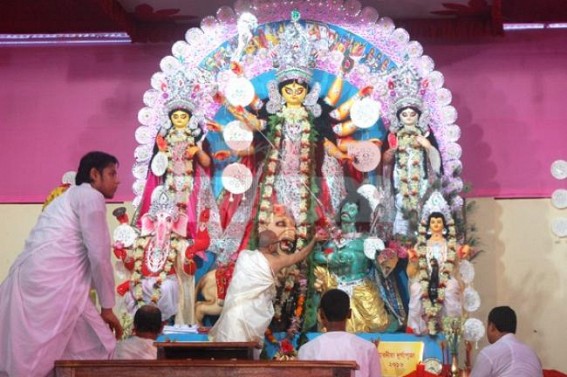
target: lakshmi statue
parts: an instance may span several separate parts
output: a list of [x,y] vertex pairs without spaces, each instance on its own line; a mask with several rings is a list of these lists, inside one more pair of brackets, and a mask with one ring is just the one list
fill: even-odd
[[315,289],[321,294],[329,289],[338,288],[348,293],[351,300],[352,317],[347,321],[347,332],[377,332],[387,330],[391,320],[372,274],[373,260],[365,254],[365,243],[367,236],[370,213],[370,209],[367,199],[356,193],[347,196],[341,204],[338,222],[340,226],[340,230],[333,240],[325,244],[322,249],[316,250],[312,256],[312,262],[316,265],[314,269],[315,281]]
[[455,226],[445,201],[439,192],[435,191],[428,200],[424,207],[424,217],[419,226],[419,232],[418,241],[413,252],[409,255],[408,275],[410,279],[410,295],[408,319],[408,327],[412,329],[414,333],[434,335],[442,330],[441,326],[442,318],[446,316],[455,317],[461,316],[463,312],[463,293],[464,285],[458,280],[459,260],[469,257],[469,248],[466,244],[458,249]]
[[205,134],[199,123],[203,121],[196,116],[192,116],[190,109],[194,106],[187,101],[177,100],[170,103],[168,117],[171,123],[168,128],[163,128],[156,137],[156,141],[154,149],[155,153],[150,164],[151,168],[140,205],[138,215],[140,216],[147,212],[152,201],[151,196],[156,186],[163,185],[174,197],[175,202],[179,209],[188,213],[194,231],[196,220],[196,214],[198,195],[198,190],[193,189],[200,187],[202,178],[211,164],[210,156],[203,150],[203,143]]
[[398,96],[394,106],[395,116],[389,130],[386,150],[384,154],[384,172],[386,176],[385,181],[392,180],[396,211],[393,227],[393,235],[402,235],[413,239],[420,213],[421,202],[430,187],[442,172],[441,159],[435,140],[428,127],[428,119],[422,108],[422,100],[419,94],[424,92],[411,69],[402,69],[390,83],[393,95]]

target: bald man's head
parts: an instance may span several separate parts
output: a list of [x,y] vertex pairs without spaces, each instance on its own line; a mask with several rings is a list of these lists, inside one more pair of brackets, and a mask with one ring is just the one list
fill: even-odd
[[259,235],[259,247],[262,248],[266,248],[271,245],[277,242],[278,242],[278,238],[276,234],[273,231],[269,230],[263,230]]

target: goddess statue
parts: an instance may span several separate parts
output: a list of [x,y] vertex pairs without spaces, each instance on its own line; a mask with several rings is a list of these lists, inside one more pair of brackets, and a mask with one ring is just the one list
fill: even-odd
[[174,100],[169,105],[168,117],[171,123],[168,128],[163,128],[156,137],[156,141],[154,149],[154,155],[150,164],[151,169],[149,173],[141,202],[138,209],[138,217],[147,212],[152,202],[152,193],[157,186],[162,185],[173,195],[176,204],[180,210],[188,213],[193,229],[188,229],[193,233],[197,217],[195,213],[197,208],[198,190],[193,189],[200,187],[201,181],[211,164],[211,159],[203,148],[205,134],[199,123],[203,120],[197,116],[193,116],[190,110],[193,106],[188,101]]
[[[347,153],[356,127],[347,122],[337,123],[346,119],[354,102],[371,94],[371,88],[364,88],[332,111],[341,96],[342,78],[338,77],[330,88],[324,100],[319,102],[321,87],[318,81],[311,85],[316,58],[311,40],[299,22],[299,14],[292,12],[292,22],[279,32],[279,41],[272,53],[276,79],[268,83],[268,101],[258,116],[253,113],[254,105],[251,110],[225,103],[227,110],[250,130],[256,133],[254,146],[248,149],[259,163],[256,171],[258,186],[254,200],[257,205],[251,216],[252,220],[240,248],[255,249],[256,232],[268,223],[275,203],[280,203],[289,211],[297,227],[297,242],[287,251],[302,250],[308,242],[307,235],[311,234],[317,219],[334,217],[346,192],[347,181],[345,168],[354,158]],[[301,296],[300,290],[306,290],[298,283],[307,279],[307,265],[292,266],[286,270],[282,289],[276,298],[274,323],[279,330],[287,329],[290,323],[298,323],[297,319],[288,321],[289,317],[296,314],[281,311],[288,307],[293,312],[294,298]],[[217,271],[216,282],[230,281],[231,268],[220,267]],[[220,299],[227,288],[221,285],[217,289]],[[217,276],[221,271],[227,271],[223,276]],[[220,208],[229,208],[223,204]]]
[[414,72],[407,68],[397,73],[393,81],[389,82],[393,95],[398,96],[394,106],[395,111],[387,140],[386,150],[384,154],[384,173],[386,177],[385,182],[393,181],[393,190],[395,197],[396,213],[393,226],[393,235],[403,235],[413,239],[421,209],[421,201],[434,181],[442,173],[441,158],[434,138],[429,129],[427,115],[423,110],[420,96],[423,92]]

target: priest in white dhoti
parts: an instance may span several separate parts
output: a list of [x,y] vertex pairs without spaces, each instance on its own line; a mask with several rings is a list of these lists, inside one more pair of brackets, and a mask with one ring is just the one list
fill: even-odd
[[[112,198],[119,184],[116,158],[103,152],[90,152],[81,159],[76,179],[76,185],[70,188],[46,207],[25,243],[25,247],[12,266],[7,277],[0,286],[0,376],[21,377],[42,377],[52,375],[55,359],[109,359],[116,344],[115,337],[121,336],[122,328],[112,309],[115,303],[114,276],[110,258],[111,252],[110,238],[106,220],[105,198]],[[100,313],[88,296],[92,286],[96,289],[101,307]]]
[[259,242],[259,250],[243,250],[239,255],[234,270],[233,277],[230,283],[221,315],[209,333],[209,340],[220,342],[237,342],[256,341],[261,342],[268,327],[274,315],[273,301],[276,294],[276,275],[281,269],[300,262],[311,252],[316,242],[324,239],[326,235],[318,234],[302,249],[292,254],[278,253],[278,245],[280,241],[275,233],[269,229],[260,233]]

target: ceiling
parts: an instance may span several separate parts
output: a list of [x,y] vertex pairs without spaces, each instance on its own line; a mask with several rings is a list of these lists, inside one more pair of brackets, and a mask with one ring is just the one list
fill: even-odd
[[[31,0],[3,0],[0,5],[0,34],[18,35],[25,34],[114,33],[127,33],[131,40],[138,43],[175,41],[183,38],[186,30],[199,25],[200,19],[209,15],[214,15],[219,7],[234,4],[232,0]],[[468,38],[503,34],[502,23],[554,23],[567,22],[567,0],[364,0],[359,0],[363,6],[373,6],[381,15],[391,17],[397,26],[404,27],[414,39],[433,38]],[[242,3],[247,2],[260,3],[266,0],[237,0]]]

